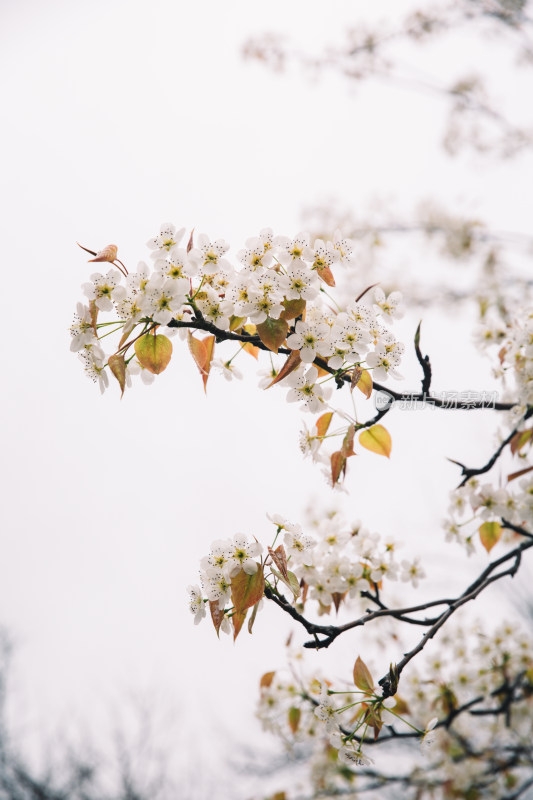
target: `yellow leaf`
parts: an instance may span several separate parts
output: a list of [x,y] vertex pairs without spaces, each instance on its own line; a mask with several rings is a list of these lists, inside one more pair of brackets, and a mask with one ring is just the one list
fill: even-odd
[[375,425],[367,430],[362,432],[359,437],[359,443],[367,449],[377,454],[390,457],[392,443],[390,435],[384,426],[380,425]]
[[232,315],[230,318],[230,328],[229,328],[232,332],[242,327],[242,326],[246,319],[246,317],[240,317]]
[[288,712],[288,718],[289,726],[293,734],[297,732],[299,725],[301,716],[301,712],[300,708],[296,707],[291,707]]
[[160,334],[156,335],[148,333],[136,340],[134,347],[137,358],[143,367],[153,374],[159,374],[167,367],[172,355],[172,344],[166,336]]
[[272,683],[273,679],[275,675],[275,671],[264,673],[260,680],[260,688],[269,688]]
[[363,370],[361,375],[355,385],[365,396],[367,399],[371,396],[373,389],[373,381],[370,372],[366,370]]
[[327,412],[319,417],[316,423],[317,433],[318,437],[324,437],[328,431],[333,416],[333,412]]
[[484,522],[479,529],[480,540],[484,548],[485,548],[488,553],[501,538],[502,532],[501,524],[495,521],[493,522]]
[[257,360],[260,350],[261,349],[251,343],[247,342],[242,344],[242,349],[251,355]]

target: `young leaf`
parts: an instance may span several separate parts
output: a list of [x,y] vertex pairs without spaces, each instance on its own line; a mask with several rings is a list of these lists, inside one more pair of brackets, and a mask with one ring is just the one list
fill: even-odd
[[97,320],[99,309],[96,305],[95,299],[89,302],[89,308],[91,320],[92,327],[95,337],[99,336],[98,335],[97,330]]
[[502,534],[502,529],[500,523],[493,521],[495,522],[484,522],[479,529],[480,541],[488,553],[499,540]]
[[120,351],[124,344],[125,344],[127,339],[134,328],[136,323],[130,318],[125,324],[122,330],[122,333],[117,350]]
[[364,394],[367,399],[369,399],[372,393],[373,389],[373,381],[370,372],[366,370],[363,370],[359,378],[355,384],[356,387]]
[[136,340],[134,347],[137,358],[143,367],[153,374],[159,374],[167,367],[172,355],[172,342],[165,336],[160,334],[156,335],[148,333]]
[[193,242],[193,236],[195,228],[194,230],[194,227],[191,231],[187,246],[187,253],[188,253],[192,250],[194,245]]
[[215,336],[207,336],[202,340],[194,338],[189,331],[188,338],[189,348],[195,362],[202,376],[205,391],[214,352]]
[[328,266],[324,266],[326,267],[319,268],[318,267],[316,271],[320,279],[322,279],[328,286],[333,287],[335,286],[335,281],[331,270]]
[[234,641],[235,641],[241,630],[245,620],[247,613],[247,609],[242,612],[234,612],[231,618],[234,630]]
[[333,412],[328,412],[321,415],[316,422],[317,434],[320,437],[324,437],[328,431],[333,416]]
[[278,320],[267,318],[264,322],[257,325],[256,328],[261,341],[269,349],[276,353],[285,340],[288,330],[288,323],[282,319]]
[[297,732],[299,725],[301,716],[301,712],[300,708],[294,706],[289,709],[288,714],[288,718],[289,726],[293,734]]
[[247,342],[242,344],[242,349],[244,350],[251,355],[252,355],[257,361],[260,350],[261,349],[249,342]]
[[239,573],[231,579],[231,593],[233,604],[237,613],[241,613],[253,606],[262,598],[264,591],[264,581],[263,568],[259,566],[257,570],[252,576],[241,569]]
[[529,466],[529,467],[523,469],[519,471],[513,473],[508,476],[507,481],[508,482],[510,482],[523,475],[533,470],[533,466]]
[[119,383],[121,390],[121,397],[123,396],[126,383],[126,368],[124,354],[115,354],[108,357],[108,364],[112,373]]
[[257,603],[253,608],[252,614],[251,615],[248,621],[248,632],[252,635],[252,631],[258,611],[259,607],[259,603]]
[[532,428],[517,432],[511,439],[510,444],[511,451],[513,455],[520,451],[531,438],[533,434],[533,428]]
[[265,388],[269,388],[283,379],[298,367],[301,362],[300,351],[291,351],[286,361],[279,372],[269,385]]
[[246,317],[240,317],[232,315],[230,318],[230,328],[229,328],[232,332],[242,327],[242,326],[246,319]]
[[288,570],[286,579],[278,570],[271,566],[270,569],[273,574],[283,583],[288,587],[293,594],[295,601],[299,596],[301,591],[299,582],[295,575]]
[[333,592],[332,595],[333,603],[335,607],[337,614],[339,609],[339,608],[347,593],[348,592],[339,593],[341,592]]
[[268,550],[271,557],[285,579],[288,582],[287,559],[285,551],[283,545],[279,545],[274,551],[269,545]]
[[392,443],[390,435],[386,429],[381,425],[375,425],[367,430],[362,432],[359,437],[359,442],[362,446],[371,451],[380,455],[390,457]]
[[304,313],[306,306],[306,301],[302,299],[296,299],[292,300],[284,300],[282,304],[285,310],[280,315],[281,319],[288,321],[295,319]]
[[374,687],[374,681],[368,668],[359,656],[358,656],[354,665],[353,674],[354,684],[360,689],[370,694],[373,693]]
[[224,618],[224,610],[219,608],[219,604],[218,601],[209,601],[209,605],[211,617],[218,637],[219,635],[220,627]]
[[355,430],[355,426],[351,423],[343,440],[341,451],[342,455],[347,458],[356,454],[353,449],[353,445]]
[[341,451],[337,451],[332,454],[330,460],[331,464],[332,486],[335,486],[338,481],[339,481],[341,473],[345,475],[346,467],[346,458]]
[[260,680],[260,688],[269,688],[272,683],[273,679],[275,675],[275,671],[264,673]]

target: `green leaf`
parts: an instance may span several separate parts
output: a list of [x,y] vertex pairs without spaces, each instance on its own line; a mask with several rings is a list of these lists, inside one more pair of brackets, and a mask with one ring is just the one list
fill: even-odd
[[288,717],[289,727],[294,735],[298,730],[301,716],[301,712],[300,708],[294,706],[289,709],[288,713]]
[[285,300],[281,302],[285,310],[281,313],[280,317],[285,320],[289,321],[298,317],[304,313],[306,306],[306,301],[302,299],[295,299],[291,300]]
[[288,324],[285,320],[281,319],[276,320],[268,318],[263,322],[257,325],[256,329],[262,343],[271,350],[276,353],[285,340],[289,328]]
[[283,583],[288,587],[293,594],[295,599],[296,599],[300,596],[301,590],[299,582],[293,572],[287,571],[287,579],[277,570],[274,567],[270,566],[270,571]]
[[488,553],[502,536],[502,529],[501,524],[495,521],[493,522],[485,522],[479,527],[479,532],[481,543]]
[[159,334],[154,336],[152,333],[147,333],[136,341],[134,346],[137,358],[143,367],[153,374],[159,374],[167,367],[172,355],[172,343],[166,336]]

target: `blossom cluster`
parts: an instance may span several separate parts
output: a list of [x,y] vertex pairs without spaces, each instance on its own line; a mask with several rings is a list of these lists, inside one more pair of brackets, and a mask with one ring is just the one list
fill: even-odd
[[[384,580],[411,582],[415,588],[426,574],[418,558],[397,560],[395,554],[398,544],[392,539],[383,539],[379,534],[369,532],[358,523],[348,527],[338,516],[327,517],[317,525],[313,536],[304,533],[300,525],[288,521],[278,514],[267,515],[275,528],[272,546],[267,548],[268,555],[262,559],[265,549],[261,543],[238,533],[230,540],[218,540],[212,543],[209,554],[202,559],[200,565],[200,585],[190,585],[188,589],[190,597],[189,607],[197,625],[206,615],[206,604],[215,609],[214,622],[216,629],[228,633],[232,631],[230,622],[235,614],[234,594],[235,584],[231,580],[244,574],[251,576],[261,572],[254,604],[259,602],[265,584],[275,591],[288,591],[297,609],[303,611],[307,603],[314,602],[320,615],[330,613],[333,607],[338,611],[341,605],[361,606],[365,593],[382,586]],[[278,539],[282,534],[284,543],[279,544]]]
[[482,482],[476,477],[470,478],[464,485],[452,491],[450,495],[449,515],[443,524],[446,540],[455,542],[463,546],[469,555],[475,551],[475,542],[478,535],[487,552],[500,540],[505,543],[514,541],[521,535],[507,524],[526,531],[533,529],[533,478],[530,474],[499,488],[488,482]]
[[475,337],[476,343],[483,349],[495,348],[498,355],[499,362],[494,371],[495,376],[503,380],[507,397],[517,404],[513,414],[517,419],[524,414],[528,406],[533,406],[533,309],[529,306],[515,309],[503,319],[496,312],[488,314],[486,319],[476,332]]
[[[306,675],[301,663],[301,653],[291,652],[289,671],[267,672],[261,679],[257,713],[265,729],[275,734],[291,749],[295,743],[313,743],[312,778],[317,787],[340,791],[357,779],[358,768],[374,763],[371,757],[373,739],[393,734],[399,744],[402,734],[419,734],[423,757],[429,762],[423,772],[417,759],[408,759],[405,784],[435,790],[440,786],[446,788],[445,797],[479,796],[474,791],[483,786],[483,797],[500,798],[525,775],[518,753],[529,750],[533,735],[533,639],[515,626],[502,624],[489,636],[480,626],[456,626],[442,636],[438,651],[427,657],[423,666],[416,670],[412,665],[401,679],[397,695],[383,699],[380,689],[375,689],[369,669],[355,662],[353,685],[334,685],[318,673]],[[509,717],[500,711],[508,692],[512,692],[513,702]],[[491,758],[499,768],[490,768]],[[482,712],[483,726],[476,711]]]
[[[109,361],[100,341],[111,332],[120,333],[120,343],[114,355],[125,355],[125,384],[130,385],[132,375],[140,373],[145,382],[151,382],[155,376],[137,356],[126,354],[138,335],[162,326],[158,332],[170,336],[180,327],[194,328],[195,320],[209,324],[221,332],[242,331],[254,335],[259,325],[275,324],[280,344],[266,345],[275,352],[283,341],[291,351],[298,351],[302,364],[285,381],[290,389],[288,399],[302,401],[305,408],[313,412],[323,410],[328,393],[318,377],[330,379],[331,375],[319,375],[316,367],[309,366],[318,357],[326,361],[331,373],[364,363],[379,381],[396,376],[404,348],[384,323],[402,315],[401,296],[397,291],[387,297],[379,287],[375,288],[372,303],[353,302],[345,309],[333,310],[334,300],[330,300],[325,287],[335,286],[332,269],[340,267],[354,269],[353,243],[337,232],[332,241],[312,240],[304,232],[293,238],[275,235],[269,227],[248,240],[232,261],[228,259],[229,243],[200,233],[193,247],[192,235],[187,248],[179,247],[185,231],[166,223],[148,244],[152,263],[140,262],[135,273],[114,266],[106,273],[95,272],[83,287],[87,303],[79,304],[71,330],[71,349],[79,354],[89,377],[99,384],[102,392],[107,386]],[[116,264],[117,247],[111,244],[91,260]],[[231,365],[233,358],[218,363],[227,378],[238,375]],[[100,313],[115,312],[115,322],[100,323]],[[128,336],[135,331],[136,335],[128,342]]]

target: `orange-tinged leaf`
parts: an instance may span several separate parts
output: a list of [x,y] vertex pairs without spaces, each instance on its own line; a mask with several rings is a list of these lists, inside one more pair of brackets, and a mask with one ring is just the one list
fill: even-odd
[[251,323],[247,323],[249,324],[244,325],[243,329],[248,335],[252,336],[256,335],[257,331],[257,329],[255,325]]
[[123,396],[126,383],[126,368],[124,354],[116,354],[109,356],[108,363],[110,370],[119,383],[121,390],[121,397]]
[[333,287],[335,286],[335,281],[332,273],[330,268],[328,266],[320,268],[317,268],[316,271],[318,275],[328,286]]
[[283,545],[279,545],[275,550],[269,546],[268,551],[271,557],[285,579],[288,581],[288,574],[287,559],[285,550]]
[[193,228],[190,235],[187,246],[187,253],[189,253],[192,249],[194,245],[193,244],[193,238],[194,230],[196,229]]
[[263,675],[260,680],[260,688],[269,688],[272,683],[273,679],[275,675],[275,671],[271,671],[264,674]]
[[515,479],[533,470],[533,466],[529,466],[529,467],[523,469],[519,471],[513,473],[508,476],[507,481],[508,482],[510,482]]
[[317,433],[318,437],[324,437],[328,431],[333,416],[333,412],[327,412],[319,417],[316,423]]
[[354,684],[360,689],[370,694],[374,691],[374,681],[368,668],[359,655],[354,663],[353,674]]
[[302,299],[296,299],[292,300],[284,300],[282,303],[284,310],[280,316],[283,320],[289,321],[300,316],[304,313],[306,306],[306,301]]
[[353,448],[353,444],[355,431],[355,427],[352,423],[348,429],[343,441],[342,445],[341,450],[342,455],[346,458],[355,455]]
[[172,343],[166,336],[159,334],[155,335],[148,333],[136,340],[134,347],[137,358],[143,367],[153,374],[159,374],[167,367],[172,355]]
[[269,349],[276,353],[285,340],[288,330],[288,324],[285,320],[281,319],[276,320],[268,318],[263,322],[257,325],[256,330],[263,344]]
[[350,387],[352,392],[359,381],[363,373],[363,369],[359,367],[354,367],[354,368],[351,374]]
[[108,262],[112,263],[116,260],[117,256],[118,249],[116,245],[110,244],[105,247],[101,250],[96,253],[95,257],[89,260],[89,262]]
[[479,529],[480,541],[488,553],[502,536],[502,528],[499,522],[494,521],[492,522],[484,522]]
[[247,613],[247,609],[242,612],[236,612],[232,614],[231,620],[233,625],[234,631],[234,641],[235,641],[241,630],[245,620]]
[[237,575],[231,578],[231,593],[233,604],[237,613],[240,613],[253,606],[262,598],[264,591],[264,578],[262,565],[261,565],[253,575],[249,575],[241,569]]
[[278,374],[266,388],[269,388],[286,377],[298,367],[301,362],[300,352],[296,350],[290,353]]
[[261,349],[251,343],[247,342],[242,345],[242,349],[244,350],[251,355],[257,360],[260,350]]
[[380,425],[375,425],[367,430],[362,432],[359,437],[359,443],[367,449],[377,454],[390,457],[392,443],[390,435],[384,426]]
[[373,389],[373,382],[370,371],[363,370],[358,380],[355,385],[365,396],[367,399],[371,396]]
[[211,617],[218,637],[219,635],[220,627],[224,618],[224,610],[219,608],[219,604],[218,601],[209,601],[209,605]]
[[301,716],[301,712],[300,708],[294,706],[289,709],[288,713],[288,717],[289,727],[294,735],[298,730]]
[[206,336],[203,340],[197,339],[189,332],[188,337],[189,348],[195,362],[201,374],[204,386],[204,391],[206,391],[206,386],[214,351],[215,336]]
[[339,481],[341,474],[345,474],[346,468],[346,458],[341,451],[337,451],[332,454],[330,459],[331,465],[332,485],[334,486]]
[[230,328],[229,328],[232,332],[242,327],[242,326],[246,319],[246,317],[240,317],[232,315],[230,318]]
[[530,440],[533,435],[533,428],[531,428],[523,431],[517,432],[512,438],[510,442],[510,446],[512,454],[514,455],[521,450],[522,447]]
[[318,364],[314,364],[318,372],[318,376],[316,377],[323,377],[331,375],[331,373],[324,369],[320,366]]

